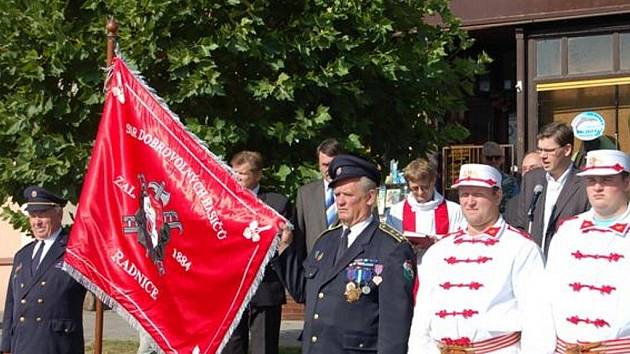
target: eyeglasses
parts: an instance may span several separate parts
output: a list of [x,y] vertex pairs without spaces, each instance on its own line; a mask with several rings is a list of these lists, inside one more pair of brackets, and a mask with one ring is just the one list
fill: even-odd
[[540,154],[547,153],[545,154],[550,154],[555,152],[557,150],[563,147],[564,146],[557,146],[559,147],[551,148],[543,148],[537,147],[536,151]]
[[501,155],[498,155],[494,156],[484,156],[486,160],[491,161],[497,161],[503,158],[503,156]]

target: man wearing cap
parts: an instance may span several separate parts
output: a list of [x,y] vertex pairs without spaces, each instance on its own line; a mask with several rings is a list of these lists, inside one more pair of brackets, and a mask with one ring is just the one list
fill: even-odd
[[504,158],[504,153],[500,145],[493,141],[486,141],[482,147],[482,163],[496,168],[500,173],[502,177],[501,189],[502,189],[503,196],[501,201],[500,210],[503,213],[505,209],[508,199],[509,200],[518,194],[519,188],[516,178],[503,172]]
[[330,184],[334,189],[340,225],[324,232],[317,240],[305,261],[301,262],[300,252],[289,237],[283,237],[280,247],[281,255],[271,263],[295,299],[306,304],[304,330],[302,334],[303,353],[320,353],[331,354],[357,352],[389,354],[406,353],[412,310],[412,289],[415,279],[415,256],[411,247],[399,233],[373,216],[372,210],[375,204],[380,176],[375,166],[359,157],[348,155],[337,155],[329,165]]
[[490,166],[477,164],[466,164],[461,167],[459,178],[453,186],[458,190],[462,211],[468,226],[440,240],[427,251],[418,270],[419,287],[409,341],[409,353],[419,354],[494,353],[518,353],[539,354],[554,353],[555,342],[549,304],[545,299],[543,276],[543,263],[540,250],[527,235],[507,224],[498,212],[501,199],[501,176],[498,170]]
[[554,322],[558,339],[558,353],[630,353],[630,282],[628,278],[630,267],[630,210],[628,206],[628,193],[630,189],[630,158],[624,152],[613,150],[594,150],[587,154],[586,165],[578,175],[586,181],[586,191],[592,208],[588,211],[561,222],[550,246],[546,272],[548,276]]
[[61,223],[65,200],[40,187],[32,186],[25,190],[24,195],[27,201],[26,205],[32,234],[35,240],[18,251],[13,260],[13,267],[9,279],[3,321],[2,340],[0,344],[0,352],[17,354],[28,353],[42,353],[57,354],[84,353],[84,346],[82,320],[82,306],[85,295],[85,289],[65,272],[61,268],[67,240],[67,233],[62,230]]

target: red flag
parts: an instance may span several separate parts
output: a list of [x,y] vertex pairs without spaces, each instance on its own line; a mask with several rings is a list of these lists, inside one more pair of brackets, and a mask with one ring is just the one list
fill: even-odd
[[126,66],[122,59],[115,59],[108,82],[104,110],[80,199],[77,214],[66,249],[65,269],[135,325],[142,327],[166,353],[214,353],[222,348],[263,275],[264,267],[278,245],[275,236],[285,219],[258,200],[253,193],[240,187],[227,168],[205,148]]

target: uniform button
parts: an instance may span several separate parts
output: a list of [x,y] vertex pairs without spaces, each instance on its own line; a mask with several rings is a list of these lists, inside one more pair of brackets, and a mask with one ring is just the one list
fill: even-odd
[[313,318],[316,319],[320,318],[319,317],[319,315],[318,314],[314,314]]
[[311,340],[313,343],[317,342],[318,339],[317,336],[313,336],[311,339]]
[[44,302],[42,298],[38,298],[40,299],[37,299],[37,303],[41,304],[42,303]]
[[67,333],[69,332],[69,329],[65,328],[67,329],[64,329],[64,332]]
[[25,316],[24,318],[23,316],[19,318],[20,323],[21,322],[24,322],[25,320]]
[[41,317],[37,317],[36,320],[38,322],[40,322],[42,320]]
[[43,287],[46,285],[46,281],[42,281],[41,284],[42,288]]
[[26,304],[27,300],[26,302],[26,299],[21,299],[20,303],[22,304]]
[[362,344],[361,342],[359,345],[360,348],[363,348],[364,346],[363,342]]
[[321,291],[318,295],[319,299],[323,299],[324,297],[324,293],[322,292]]
[[24,283],[20,283],[20,287],[23,288],[24,287]]

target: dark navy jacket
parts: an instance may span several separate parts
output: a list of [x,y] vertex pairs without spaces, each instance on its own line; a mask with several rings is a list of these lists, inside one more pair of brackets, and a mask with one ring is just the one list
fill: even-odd
[[36,242],[31,242],[16,253],[10,278],[4,311],[2,339],[0,346],[0,352],[10,352],[14,354],[84,354],[82,318],[82,306],[86,290],[65,272],[61,268],[67,240],[67,234],[62,232],[58,237],[46,254],[35,274],[31,275],[31,259]]
[[[295,299],[306,304],[304,329],[302,337],[304,353],[334,354],[339,353],[364,353],[397,354],[406,353],[413,308],[412,289],[416,273],[415,256],[411,247],[399,233],[375,218],[357,238],[335,266],[334,261],[343,228],[337,227],[323,233],[317,240],[312,250],[302,264],[299,249],[292,244],[272,264]],[[378,281],[369,280],[370,293],[361,295],[358,301],[350,303],[344,294],[349,280],[349,265],[368,260],[375,261],[382,266]],[[377,275],[372,268],[371,280]]]

